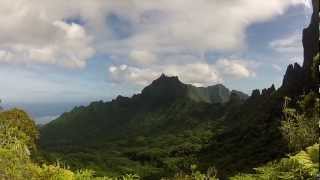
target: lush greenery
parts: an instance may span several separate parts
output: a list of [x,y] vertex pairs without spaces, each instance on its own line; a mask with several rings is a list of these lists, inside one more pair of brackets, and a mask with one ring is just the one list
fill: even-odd
[[[68,164],[72,169],[87,168],[94,169],[100,175],[115,176],[128,173],[136,173],[147,179],[158,179],[164,176],[172,176],[179,170],[189,170],[190,164],[198,164],[198,154],[207,147],[212,139],[223,131],[224,127],[222,122],[226,114],[241,106],[245,99],[243,94],[231,92],[222,86],[210,87],[211,92],[205,91],[194,92],[189,90],[190,86],[182,83],[176,78],[162,76],[149,86],[144,89],[142,93],[131,98],[119,97],[111,102],[96,102],[86,107],[79,107],[70,112],[65,114],[55,121],[41,128],[41,144],[44,151],[44,161],[54,162],[57,158]],[[198,100],[208,96],[219,101],[220,94],[222,99],[230,99],[225,103],[210,103]],[[199,92],[205,94],[195,101],[195,97],[200,97]],[[189,98],[190,93],[194,94],[193,98]]]
[[31,155],[32,151],[29,150],[36,148],[35,139],[37,136],[36,128],[33,121],[29,118],[25,112],[14,108],[13,110],[2,112],[0,114],[0,179],[21,180],[29,179],[32,180],[89,180],[93,179],[102,180],[132,180],[139,179],[139,177],[135,175],[127,175],[116,178],[100,177],[95,177],[94,171],[88,170],[80,170],[73,172],[57,163],[54,165],[47,165],[45,164],[39,165],[33,162]]
[[293,156],[289,156],[288,158],[284,158],[278,161],[271,162],[264,166],[258,167],[260,168],[255,168],[256,173],[252,174],[240,174],[229,179],[234,180],[254,180],[259,179],[264,180],[295,179],[316,179],[319,174],[319,144],[315,144],[315,145],[308,147],[306,151],[302,151],[297,154]]
[[[319,144],[315,144],[307,148],[294,155],[267,163],[267,164],[260,167],[254,169],[255,173],[247,174],[241,173],[227,179],[234,180],[278,180],[282,179],[285,180],[308,179],[314,179],[319,176]],[[196,170],[196,165],[191,165],[191,174],[188,174],[181,172],[170,178],[164,178],[161,180],[217,180],[217,171],[213,168],[209,169],[205,174],[200,172]]]
[[[252,168],[284,156],[288,153],[300,151],[306,147],[316,143],[318,131],[317,101],[318,95],[312,92],[295,104],[296,100],[291,100],[282,110],[283,97],[280,92],[270,88],[270,90],[265,90],[264,94],[250,98],[244,103],[236,98],[232,101],[223,105],[202,103],[191,101],[179,100],[172,104],[169,108],[163,107],[132,120],[137,124],[132,123],[128,126],[136,133],[126,137],[107,139],[103,141],[91,141],[91,145],[67,145],[60,148],[48,146],[48,149],[44,152],[43,161],[53,162],[57,159],[69,165],[73,170],[85,168],[94,169],[99,176],[117,176],[129,173],[136,173],[145,179],[159,179],[163,177],[171,177],[178,172],[185,172],[176,176],[190,173],[190,164],[199,164],[199,170],[204,171],[210,167],[215,167],[217,171],[217,176],[222,177],[232,176],[238,172],[250,172]],[[290,142],[287,135],[289,131],[290,138],[301,139],[298,141]],[[76,117],[85,117],[90,115],[83,114]],[[298,147],[293,149],[293,144]],[[307,132],[303,135],[299,132]],[[284,120],[279,118],[283,115]],[[90,111],[80,111],[89,113]],[[304,144],[299,145],[299,141]],[[64,116],[73,116],[74,114]],[[158,126],[162,128],[154,128]]]
[[169,180],[208,180],[225,179],[244,180],[259,179],[263,180],[294,179],[315,179],[319,173],[319,122],[320,106],[318,89],[319,81],[319,67],[318,38],[318,24],[313,17],[311,24],[304,32],[303,43],[306,49],[303,67],[296,63],[288,66],[282,85],[278,90],[274,85],[261,91],[255,89],[250,97],[238,91],[230,91],[222,85],[200,88],[184,84],[176,77],[168,77],[164,75],[142,90],[141,94],[137,94],[130,98],[120,96],[110,102],[94,102],[86,107],[77,107],[48,124],[40,128],[40,135],[34,123],[25,112],[17,109],[5,111],[0,107],[0,179],[21,180],[27,179],[42,180],[88,180],[95,179],[118,180],[158,179]]
[[236,180],[247,179],[264,179],[268,180],[277,179],[314,179],[319,176],[319,143],[319,126],[320,120],[319,115],[320,105],[319,96],[312,92],[300,99],[297,104],[297,109],[287,107],[291,100],[286,98],[283,111],[284,113],[284,118],[282,121],[282,125],[280,128],[284,137],[287,141],[291,152],[300,152],[295,155],[291,155],[287,158],[283,158],[277,161],[271,162],[264,166],[255,169],[255,174],[241,174],[231,178]]
[[[26,125],[30,127],[34,127],[33,121],[29,119],[23,111],[17,110],[13,110],[0,113],[0,135],[1,139],[0,148],[0,175],[1,179],[14,179],[18,180],[22,179],[49,180],[55,180],[59,179],[64,180],[88,180],[94,179],[117,180],[129,180],[140,179],[139,176],[133,175],[125,175],[117,178],[99,177],[95,177],[94,171],[86,170],[81,170],[74,172],[62,166],[58,163],[54,165],[38,165],[31,160],[29,148],[31,140],[33,136],[24,132],[18,125],[23,122]],[[255,169],[256,173],[254,174],[240,174],[230,178],[235,180],[252,179],[314,179],[319,172],[319,144],[308,147],[305,151],[301,151],[297,154],[293,156],[269,163],[266,165]],[[216,180],[217,171],[213,168],[209,169],[207,173],[203,174],[199,171],[196,170],[196,165],[191,165],[191,174],[181,172],[172,177],[162,178],[164,180]],[[284,130],[290,129],[293,126],[287,126]],[[285,116],[287,121],[292,116]],[[16,119],[12,120],[13,114]],[[307,96],[304,101],[305,102],[309,96]],[[315,117],[311,116],[308,120]],[[293,141],[299,144],[299,141]],[[30,146],[34,148],[34,144]]]
[[[263,90],[261,94],[256,92],[246,101],[237,94],[231,94],[228,102],[215,104],[187,99],[181,97],[159,104],[149,101],[154,106],[146,111],[138,108],[132,109],[137,101],[132,104],[130,99],[121,97],[109,104],[101,102],[91,104],[88,108],[83,107],[77,108],[51,124],[56,132],[61,132],[55,127],[63,127],[68,120],[79,119],[80,126],[89,125],[80,123],[92,115],[97,119],[102,118],[107,108],[111,116],[117,114],[121,111],[131,114],[135,110],[141,110],[127,121],[122,121],[122,127],[113,127],[106,129],[118,128],[119,132],[110,134],[112,138],[101,137],[99,133],[95,134],[96,140],[89,138],[90,142],[85,142],[87,137],[80,134],[74,143],[58,140],[49,139],[52,144],[45,144],[41,148],[37,147],[39,133],[34,123],[25,112],[17,109],[0,113],[0,178],[5,179],[53,179],[110,179],[123,180],[140,179],[191,180],[214,180],[218,178],[239,179],[313,179],[319,172],[319,135],[319,94],[312,92],[298,98],[284,98],[283,90],[277,90],[273,87]],[[121,118],[129,115],[121,114]],[[84,142],[78,143],[82,137]],[[125,132],[126,136],[120,135]]]
[[316,93],[311,93],[306,95],[303,100],[298,102],[298,109],[290,108],[286,106],[291,102],[290,98],[286,98],[284,109],[284,119],[282,122],[281,131],[282,129],[283,135],[287,141],[291,152],[295,152],[313,144],[318,141],[319,137],[319,129],[318,125],[320,118],[320,104],[318,96]]

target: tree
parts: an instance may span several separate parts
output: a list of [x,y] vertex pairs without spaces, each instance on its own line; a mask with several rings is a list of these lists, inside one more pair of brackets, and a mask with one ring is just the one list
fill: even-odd
[[27,113],[21,110],[17,109],[13,109],[9,111],[0,112],[0,120],[2,124],[7,124],[5,125],[9,127],[7,128],[14,128],[22,132],[28,137],[28,141],[26,143],[30,149],[31,151],[36,150],[36,145],[39,135],[39,133],[34,121],[29,117]]
[[137,180],[140,178],[135,175],[127,175],[113,178],[105,177],[95,177],[94,171],[86,170],[81,170],[74,172],[62,166],[58,163],[54,165],[45,165],[47,164],[39,165],[34,163],[30,157],[30,152],[29,148],[34,148],[35,144],[31,144],[36,140],[37,134],[34,124],[25,112],[15,109],[7,112],[0,112],[0,179],[6,179],[23,180],[27,179],[34,180]]
[[298,102],[298,108],[289,108],[289,104],[291,99],[286,97],[283,110],[284,115],[284,119],[282,121],[281,130],[284,138],[287,140],[289,149],[292,152],[296,152],[301,150],[308,146],[309,146],[317,142],[319,138],[319,126],[320,102],[318,97],[316,93],[312,92],[305,96],[304,96],[302,100]]

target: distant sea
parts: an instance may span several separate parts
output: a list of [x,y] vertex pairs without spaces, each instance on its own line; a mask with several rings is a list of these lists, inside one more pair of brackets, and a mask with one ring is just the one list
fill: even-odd
[[72,102],[68,103],[62,102],[64,103],[11,103],[13,104],[6,103],[2,103],[1,106],[5,109],[17,108],[25,110],[32,118],[36,123],[37,124],[42,125],[47,123],[57,118],[62,114],[65,112],[71,111],[75,106],[85,105],[84,106],[88,105],[88,102],[76,102],[78,103]]

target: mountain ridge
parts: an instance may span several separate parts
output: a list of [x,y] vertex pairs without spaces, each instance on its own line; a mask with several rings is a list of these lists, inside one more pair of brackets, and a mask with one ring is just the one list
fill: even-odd
[[[140,95],[146,98],[152,99],[163,94],[169,95],[169,99],[172,98],[186,97],[197,102],[216,103],[225,103],[229,101],[232,93],[234,93],[240,96],[240,99],[246,100],[250,96],[240,91],[234,90],[230,90],[222,84],[218,84],[207,86],[198,87],[193,85],[184,83],[179,80],[178,76],[168,76],[162,72],[161,76],[154,80],[149,85],[142,89],[141,93],[133,95],[132,98]],[[121,94],[120,97],[124,97]],[[126,97],[129,98],[131,97]]]
[[[99,101],[90,103],[90,105],[77,107],[70,111],[65,113],[55,120],[41,127],[41,132],[42,139],[41,143],[46,144],[56,138],[64,139],[63,142],[68,142],[72,143],[75,139],[82,140],[77,138],[77,134],[86,134],[92,138],[94,137],[86,131],[93,131],[92,133],[99,137],[120,137],[120,134],[131,134],[135,131],[130,129],[130,125],[135,126],[135,124],[144,123],[149,123],[144,120],[148,114],[156,114],[160,111],[167,111],[165,108],[179,106],[183,104],[207,104],[205,106],[216,106],[219,110],[230,101],[232,97],[236,96],[238,100],[237,104],[245,101],[248,97],[247,95],[239,91],[231,91],[221,84],[205,87],[197,87],[183,83],[175,76],[170,77],[162,74],[159,78],[155,79],[152,83],[144,88],[140,94],[136,94],[131,97],[118,96],[114,99],[108,102]],[[57,129],[65,129],[58,134],[53,133]],[[52,135],[55,138],[46,139],[48,134]],[[110,130],[106,133],[104,132],[103,127]],[[161,124],[166,122],[157,122]],[[111,126],[115,128],[110,129]]]
[[239,172],[251,172],[253,168],[270,161],[288,155],[288,144],[283,138],[280,130],[283,111],[284,97],[290,97],[295,102],[300,96],[313,91],[318,92],[319,79],[314,78],[314,72],[318,73],[313,58],[319,48],[319,31],[317,22],[314,17],[319,11],[319,0],[313,0],[314,10],[310,25],[303,32],[304,62],[302,68],[298,63],[289,65],[283,79],[283,83],[278,90],[273,84],[268,88],[253,91],[250,97],[235,90],[231,91],[222,85],[217,85],[206,87],[195,87],[191,85],[181,83],[178,77],[168,77],[164,74],[143,89],[141,94],[134,94],[131,98],[120,96],[110,102],[93,102],[89,106],[76,108],[60,117],[56,120],[41,128],[40,146],[48,152],[60,153],[58,156],[70,163],[74,163],[78,169],[89,166],[94,162],[99,165],[94,170],[111,170],[120,174],[131,172],[138,173],[144,179],[154,180],[165,176],[170,177],[179,170],[188,172],[191,164],[199,164],[199,169],[205,171],[210,167],[215,167],[218,171],[218,176],[225,179]]

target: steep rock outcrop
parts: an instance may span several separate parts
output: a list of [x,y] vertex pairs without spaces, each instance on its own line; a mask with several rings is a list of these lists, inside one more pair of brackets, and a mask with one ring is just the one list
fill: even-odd
[[313,13],[311,19],[310,25],[303,30],[303,38],[302,42],[304,49],[304,59],[302,68],[297,62],[293,65],[289,65],[286,72],[281,89],[284,93],[290,96],[295,96],[299,94],[306,93],[313,91],[318,91],[319,82],[316,82],[312,75],[314,71],[318,71],[318,67],[314,66],[314,58],[319,52],[319,0],[313,0]]

